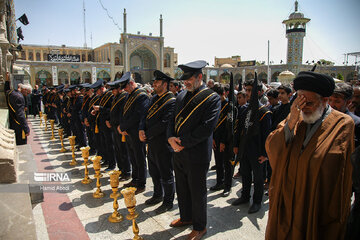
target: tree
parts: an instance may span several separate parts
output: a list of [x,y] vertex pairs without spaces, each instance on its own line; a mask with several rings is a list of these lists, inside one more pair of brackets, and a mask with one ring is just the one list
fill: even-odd
[[342,74],[340,73],[338,73],[336,78],[340,80],[344,80],[344,78]]
[[333,66],[335,63],[334,62],[323,59],[321,59],[318,61],[322,64],[320,65]]

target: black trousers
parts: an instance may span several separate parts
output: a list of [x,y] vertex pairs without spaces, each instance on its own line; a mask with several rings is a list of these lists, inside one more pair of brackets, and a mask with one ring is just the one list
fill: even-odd
[[260,164],[257,158],[253,156],[249,156],[245,153],[243,157],[240,161],[240,169],[242,177],[242,182],[243,186],[242,191],[242,197],[244,197],[248,199],[250,199],[250,192],[251,188],[252,178],[253,177],[254,184],[253,203],[261,203],[264,191],[264,177],[263,173],[264,164]]
[[24,139],[23,140],[23,136],[22,134],[23,130],[21,126],[16,124],[17,123],[13,124],[14,125],[9,128],[12,129],[15,131],[16,145],[22,145],[27,144],[27,139],[26,135]]
[[154,190],[153,197],[164,197],[164,203],[172,203],[174,199],[175,189],[172,160],[172,154],[168,148],[165,141],[158,141],[154,142],[148,142],[148,161],[149,173],[152,179],[154,186]]
[[180,152],[181,153],[174,153],[174,166],[176,185],[176,190],[177,194],[180,213],[180,217],[182,221],[193,221],[193,230],[200,231],[206,229],[207,219],[207,197],[206,178],[209,167],[209,163],[194,163],[195,159],[190,157],[188,154]]
[[115,158],[117,165],[119,169],[122,173],[122,175],[129,175],[131,172],[131,167],[126,145],[126,142],[122,142],[122,136],[115,127],[112,127],[114,148],[115,154]]
[[134,130],[136,131],[128,131],[129,136],[126,136],[126,142],[129,156],[132,167],[132,182],[134,182],[135,183],[137,187],[141,188],[145,187],[146,183],[147,172],[146,171],[146,154],[145,143],[141,142],[139,139],[138,130]]
[[116,165],[114,153],[114,148],[113,141],[112,130],[105,125],[101,125],[103,126],[100,126],[99,131],[101,141],[100,142],[100,148],[102,149],[103,159],[108,163],[108,167],[111,168],[115,168]]
[[220,153],[220,142],[216,141],[216,148],[214,151],[216,167],[217,180],[217,184],[224,184],[225,188],[226,189],[230,189],[232,185],[232,177],[234,169],[231,163],[230,162],[232,155],[229,154],[229,150],[228,146],[226,146],[224,151]]
[[91,150],[96,150],[96,145],[94,137],[94,129],[90,127],[92,126],[87,127],[86,125],[86,132],[88,143],[89,147],[90,145]]

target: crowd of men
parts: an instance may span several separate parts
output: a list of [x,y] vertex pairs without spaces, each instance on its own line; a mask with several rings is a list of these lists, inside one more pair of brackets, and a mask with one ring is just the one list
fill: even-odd
[[[147,168],[154,184],[153,196],[144,203],[150,205],[162,203],[155,211],[160,214],[173,208],[174,195],[177,191],[180,218],[171,222],[170,227],[194,226],[187,239],[199,239],[206,233],[207,213],[207,195],[206,180],[212,153],[215,157],[216,183],[209,191],[222,191],[223,198],[230,195],[233,178],[241,176],[242,184],[241,196],[231,203],[235,206],[250,203],[248,214],[260,211],[264,194],[269,195],[270,205],[266,239],[341,239],[347,234],[348,239],[359,239],[359,225],[360,191],[359,152],[360,124],[360,87],[342,83],[335,83],[332,77],[313,72],[300,72],[291,85],[282,85],[277,88],[271,88],[255,79],[248,80],[236,86],[234,92],[230,92],[231,87],[211,80],[205,85],[201,68],[206,66],[206,61],[197,61],[178,66],[184,73],[178,81],[159,71],[155,71],[152,86],[142,87],[134,81],[130,72],[125,73],[118,81],[106,82],[99,80],[93,84],[49,87],[43,86],[41,92],[36,85],[31,95],[33,116],[39,115],[41,98],[46,115],[64,129],[67,136],[75,135],[77,148],[90,145],[90,154],[102,156],[102,165],[107,167],[104,171],[121,170],[121,181],[131,180],[123,187],[137,187],[136,194],[145,191]],[[25,103],[16,100],[29,93],[29,89],[23,91],[20,85],[19,90],[10,91],[7,95],[10,115],[10,125],[17,133],[17,144],[24,138],[18,132],[30,133],[24,117],[16,115],[24,112]],[[356,193],[353,209],[349,218],[352,190]],[[240,170],[233,175],[238,161]],[[251,197],[252,182],[254,190]]]

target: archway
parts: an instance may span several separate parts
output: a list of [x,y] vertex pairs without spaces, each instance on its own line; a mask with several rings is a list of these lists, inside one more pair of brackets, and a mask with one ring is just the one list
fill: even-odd
[[72,73],[71,71],[70,78],[70,84],[72,85],[79,84],[80,82],[80,76],[79,72],[77,72],[73,71]]
[[255,79],[254,78],[254,74],[252,73],[248,73],[246,76],[245,80]]
[[227,84],[230,83],[230,74],[227,72],[225,72],[220,75],[220,80],[219,82],[223,84]]
[[102,79],[107,82],[110,81],[110,74],[104,70],[101,70],[97,75],[97,80]]
[[276,72],[272,74],[271,81],[273,82],[277,82],[278,81],[278,77],[280,73],[281,72],[277,71]]
[[38,72],[37,72],[35,76],[35,80],[36,84],[40,86],[40,85],[53,86],[52,77],[52,76],[48,71],[42,70]]
[[240,73],[236,73],[238,74],[235,74],[234,79],[234,84],[237,85],[241,82],[242,82],[242,75]]
[[123,66],[123,59],[122,52],[119,50],[118,49],[115,53],[115,65],[119,65]]
[[164,66],[165,68],[169,68],[170,66],[170,54],[166,53],[164,57]]
[[258,76],[258,80],[264,83],[267,83],[267,74],[265,72],[261,72]]
[[60,85],[63,84],[69,84],[69,78],[68,73],[64,71],[60,71],[58,75],[58,80]]
[[123,73],[124,72],[118,72],[115,74],[115,77],[114,81],[118,80],[122,77]]
[[91,83],[91,73],[87,71],[86,71],[82,73],[82,82],[87,83]]
[[157,64],[156,58],[153,52],[151,52],[147,47],[143,46],[137,49],[131,53],[130,58],[130,70],[135,73],[139,73],[140,77],[138,75],[136,81],[140,82],[141,83],[145,82],[149,82],[152,80],[153,76],[153,71],[156,70]]

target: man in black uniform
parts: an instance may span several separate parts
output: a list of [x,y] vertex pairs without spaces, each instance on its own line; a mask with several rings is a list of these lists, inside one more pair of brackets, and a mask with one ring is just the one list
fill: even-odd
[[79,92],[78,87],[74,85],[74,86],[68,88],[71,90],[72,99],[71,100],[71,125],[73,134],[76,136],[75,141],[76,141],[77,149],[78,150],[82,147],[86,146],[85,130],[84,127],[81,122],[82,120],[82,113],[81,109],[83,102],[83,95]]
[[169,91],[169,82],[173,79],[160,71],[156,70],[154,72],[155,79],[153,83],[153,88],[156,94],[151,99],[146,118],[140,124],[139,138],[143,142],[148,142],[148,162],[149,170],[154,186],[154,192],[152,197],[144,202],[149,206],[163,201],[162,205],[154,211],[158,214],[170,210],[173,206],[174,195],[175,190],[172,161],[172,149],[167,141],[166,132],[169,120],[173,115],[175,104],[175,97],[173,93]]
[[224,189],[223,193],[223,197],[228,197],[231,191],[233,170],[230,160],[232,160],[232,149],[229,149],[231,143],[229,135],[229,130],[227,127],[228,113],[232,110],[228,100],[225,95],[225,89],[223,85],[216,85],[211,89],[220,95],[221,101],[221,107],[220,116],[215,128],[213,135],[213,148],[215,157],[216,167],[216,184],[209,189],[212,191],[216,191]]
[[27,143],[27,136],[29,136],[30,130],[28,126],[27,121],[25,117],[25,102],[24,97],[26,97],[28,93],[28,89],[22,84],[19,84],[18,89],[12,90],[7,91],[6,95],[6,99],[8,107],[9,113],[9,127],[15,131],[16,143],[18,145],[23,145]]
[[64,121],[63,120],[64,128],[64,132],[65,132],[64,136],[66,137],[71,136],[71,131],[70,118],[70,114],[69,116],[71,110],[70,105],[71,107],[71,93],[69,88],[65,88],[67,89],[64,89],[65,96],[63,99],[63,106],[62,104],[63,111],[62,109],[63,113]]
[[[246,138],[244,129],[248,118],[249,118],[248,113],[253,110],[250,103],[238,123],[237,131],[235,137],[234,154],[239,154],[240,168],[243,184],[241,197],[235,200],[231,205],[237,205],[244,204],[249,202],[252,179],[254,179],[254,186],[253,203],[247,213],[254,213],[260,211],[264,188],[264,176],[263,169],[264,165],[262,163],[267,160],[267,156],[265,148],[265,142],[271,128],[271,111],[259,102],[259,106],[258,113],[255,120],[258,121],[259,130],[256,134],[252,134],[247,137]],[[247,80],[245,84],[246,97],[248,101],[251,99],[252,91],[254,80]],[[259,96],[262,88],[262,84],[257,84],[257,92]],[[240,147],[240,141],[243,141],[243,145]],[[254,100],[258,100],[258,96],[257,98]]]
[[[114,97],[112,101],[110,112],[110,121],[108,126],[112,132],[113,141],[114,145],[115,157],[116,162],[119,169],[122,173],[120,179],[120,180],[125,181],[130,179],[131,175],[131,171],[130,160],[128,155],[126,146],[125,137],[119,133],[117,129],[120,123],[120,119],[122,115],[123,108],[129,94],[121,89],[120,81],[121,79],[113,82],[108,83]],[[124,78],[129,77],[124,75],[123,75]]]
[[185,80],[186,91],[181,92],[176,98],[176,102],[174,116],[170,119],[167,134],[169,143],[175,152],[174,155],[174,165],[176,185],[180,214],[180,218],[172,222],[169,226],[178,227],[193,224],[193,230],[188,237],[188,239],[199,239],[206,233],[207,213],[207,198],[206,177],[208,170],[212,152],[212,134],[219,117],[221,103],[218,95],[206,87],[202,80],[202,68],[206,66],[206,61],[197,61],[182,65],[178,65],[184,72],[180,80]]
[[34,118],[38,115],[40,110],[41,110],[41,94],[42,96],[40,89],[39,91],[38,85],[35,85],[35,87],[32,91],[32,97],[31,99],[32,107]]
[[146,179],[146,156],[145,143],[141,142],[139,138],[139,126],[141,119],[146,116],[146,110],[149,104],[149,98],[145,90],[139,89],[137,85],[129,73],[124,73],[127,77],[122,79],[120,83],[122,87],[129,95],[127,100],[124,106],[122,117],[120,120],[120,124],[118,128],[119,133],[126,136],[126,143],[128,148],[128,152],[132,166],[132,181],[124,185],[126,187],[133,186],[137,188],[136,193],[137,194],[145,191]]
[[87,90],[87,94],[89,98],[84,104],[83,107],[82,111],[84,124],[86,128],[86,132],[89,146],[90,146],[90,152],[89,150],[90,155],[96,154],[96,145],[94,133],[94,127],[95,119],[91,112],[93,109],[93,105],[96,105],[99,100],[99,95],[98,97],[95,93],[94,95],[94,89],[92,88],[93,84],[90,84],[86,86]]

